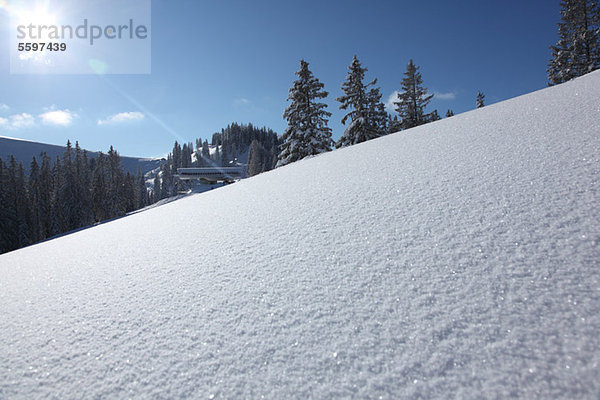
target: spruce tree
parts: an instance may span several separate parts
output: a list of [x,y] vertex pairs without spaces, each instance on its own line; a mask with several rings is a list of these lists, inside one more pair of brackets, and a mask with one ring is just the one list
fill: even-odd
[[52,175],[53,177],[53,192],[51,210],[51,226],[52,236],[66,232],[68,229],[68,217],[65,213],[64,201],[62,193],[64,190],[64,174],[61,162],[58,155],[54,163]]
[[448,109],[446,113],[446,117],[448,117],[446,118],[454,116],[454,114],[453,110],[449,109]]
[[142,172],[140,167],[138,166],[136,177],[136,210],[148,206],[148,191],[146,185],[144,174]]
[[24,167],[22,163],[19,163],[17,175],[15,191],[16,197],[17,235],[18,237],[18,248],[27,246],[33,243],[31,230],[31,208],[28,190],[27,189],[27,179]]
[[40,169],[36,157],[34,156],[30,165],[29,173],[28,188],[31,210],[31,224],[30,229],[32,242],[36,242],[44,238],[41,222],[41,192],[42,190],[40,178]]
[[77,197],[77,177],[76,168],[73,155],[73,149],[70,141],[67,141],[67,145],[62,158],[61,167],[59,171],[60,175],[60,183],[57,187],[56,210],[60,209],[61,221],[65,224],[60,227],[61,231],[59,233],[65,232],[79,227],[79,211],[80,205]]
[[479,91],[476,98],[476,107],[478,108],[482,108],[485,106],[484,102],[485,98],[485,95],[480,91]]
[[284,112],[283,117],[289,123],[283,135],[283,140],[277,166],[282,166],[297,161],[306,157],[330,151],[333,144],[331,137],[331,130],[328,126],[328,119],[331,115],[326,109],[327,105],[318,101],[327,97],[329,93],[324,90],[324,85],[315,77],[308,67],[309,63],[301,59],[299,70],[295,73],[298,77],[290,90],[287,100],[291,102]]
[[77,227],[87,226],[93,223],[94,219],[92,209],[91,188],[91,176],[87,151],[81,149],[78,142],[76,142],[75,151],[75,158],[74,162],[75,172],[75,184],[76,212],[75,219],[77,223]]
[[376,84],[377,78],[367,84],[363,83],[366,70],[362,65],[355,54],[348,70],[348,75],[342,85],[344,95],[336,99],[341,103],[339,108],[343,110],[349,110],[347,114],[343,117],[341,122],[345,125],[349,120],[349,123],[341,137],[336,144],[337,148],[348,146],[363,142],[380,136],[386,133],[386,128],[387,122],[383,121],[384,106],[381,102],[381,95],[378,88],[370,88]]
[[560,4],[561,10],[561,21],[558,25],[558,31],[559,39],[556,45],[551,46],[552,56],[547,70],[549,85],[562,83],[600,68],[600,7],[597,0],[561,0]]
[[251,144],[249,149],[249,153],[247,169],[247,176],[250,177],[258,174],[263,172],[262,164],[263,166],[264,149],[261,145],[258,140],[254,140]]
[[92,172],[92,181],[91,185],[92,189],[92,206],[94,217],[97,222],[102,221],[109,218],[108,211],[108,194],[107,175],[106,158],[103,152],[99,152],[95,162],[94,168]]
[[41,156],[41,165],[38,183],[39,187],[38,191],[39,197],[38,203],[41,229],[40,236],[41,240],[48,238],[52,235],[51,215],[52,207],[52,195],[54,190],[53,183],[53,178],[50,157],[44,152]]
[[207,165],[205,164],[210,163],[210,156],[209,145],[207,140],[205,140],[202,144],[202,153],[201,151],[203,163],[202,165]]
[[441,118],[438,113],[437,109],[433,110],[429,115],[428,120],[428,122],[433,122],[441,119]]
[[392,118],[389,114],[388,119],[388,129],[389,133],[394,133],[400,131],[402,128],[400,121],[398,120],[398,116],[396,115]]
[[152,195],[152,203],[155,203],[161,200],[161,192],[162,194],[161,185],[160,172],[155,174],[155,178],[154,176]]
[[[367,94],[367,125],[370,131],[374,132],[374,137],[382,136],[390,133],[388,129],[389,128],[388,121],[389,116],[385,110],[385,106],[381,100],[382,96],[379,87],[372,87]],[[375,83],[376,79],[372,82]]]
[[124,191],[125,181],[125,177],[119,154],[111,145],[107,157],[107,194],[108,214],[109,218],[119,217],[125,215],[127,206],[126,202],[127,202]]
[[412,58],[408,64],[404,79],[401,81],[402,91],[398,93],[398,102],[393,102],[397,106],[396,110],[400,115],[402,129],[409,129],[429,122],[429,116],[425,113],[425,109],[433,97],[433,95],[427,95],[428,91],[423,85],[423,80],[418,66],[414,65]]
[[4,251],[11,251],[19,248],[18,225],[18,220],[17,211],[18,205],[17,192],[18,180],[17,176],[18,172],[18,166],[15,158],[11,154],[8,164],[4,169],[3,180],[2,198],[3,202],[0,208],[2,215],[2,227],[3,235],[2,239]]

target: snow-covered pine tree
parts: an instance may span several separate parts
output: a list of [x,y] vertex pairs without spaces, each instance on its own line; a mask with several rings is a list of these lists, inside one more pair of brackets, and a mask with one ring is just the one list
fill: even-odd
[[381,102],[381,95],[378,88],[368,88],[376,84],[377,78],[365,85],[363,81],[367,68],[363,68],[356,55],[355,55],[348,69],[348,75],[342,85],[344,95],[336,99],[341,103],[339,108],[343,110],[349,110],[347,114],[343,117],[341,122],[345,125],[349,119],[349,123],[344,132],[336,144],[336,147],[339,148],[367,141],[385,134],[387,123],[382,122],[384,110],[384,106]]
[[221,154],[219,150],[219,145],[216,145],[214,154],[212,157],[214,166],[222,166],[221,161],[222,163],[222,158]]
[[152,203],[155,203],[161,200],[161,192],[162,194],[161,185],[160,172],[156,174],[154,178],[152,196]]
[[399,122],[398,117],[396,114],[392,119],[391,115],[388,115],[388,129],[389,133],[394,133],[399,131],[402,129],[400,121]]
[[92,174],[92,203],[93,213],[96,221],[101,221],[108,218],[108,194],[107,173],[106,158],[103,152],[99,152],[98,156],[97,156]]
[[40,208],[41,189],[40,180],[40,169],[36,157],[34,156],[30,164],[28,186],[29,197],[31,208],[31,221],[30,225],[31,239],[34,243],[44,238],[42,234]]
[[74,229],[78,227],[78,219],[77,210],[79,206],[76,193],[77,177],[73,157],[73,149],[70,141],[67,141],[67,145],[62,158],[62,162],[58,171],[60,175],[60,184],[56,186],[57,191],[56,196],[55,207],[60,216],[61,225],[59,227],[60,231],[57,233],[62,233]]
[[600,6],[597,0],[561,0],[560,4],[561,10],[561,21],[558,25],[559,40],[556,45],[550,47],[552,51],[552,56],[547,70],[549,85],[562,83],[600,68]]
[[331,129],[327,126],[328,119],[331,115],[326,109],[327,105],[318,101],[327,97],[329,93],[324,90],[324,85],[315,77],[308,67],[309,63],[301,59],[299,70],[295,73],[298,77],[290,89],[287,100],[291,102],[284,112],[283,117],[289,123],[283,135],[283,142],[280,147],[281,151],[279,155],[277,166],[282,166],[297,161],[306,157],[330,151],[333,143],[331,136]]
[[32,243],[31,236],[31,208],[28,191],[27,190],[27,180],[24,167],[22,163],[19,163],[16,182],[15,193],[17,202],[16,203],[17,228],[18,242],[18,248],[26,246]]
[[109,218],[119,217],[125,215],[126,209],[126,200],[124,192],[125,176],[119,154],[111,145],[106,159],[107,173],[107,196],[108,212]]
[[263,162],[265,150],[264,148],[258,140],[253,140],[249,149],[248,163],[247,168],[247,176],[250,177],[258,174],[263,172]]
[[53,191],[51,209],[51,227],[52,235],[60,234],[67,231],[67,225],[65,213],[60,201],[61,196],[60,192],[63,185],[63,177],[62,166],[59,155],[57,155],[54,163],[52,172],[53,180]]
[[397,106],[396,110],[400,115],[402,129],[407,129],[421,125],[429,122],[429,117],[425,112],[425,108],[429,103],[434,95],[427,95],[428,91],[423,85],[423,80],[418,66],[414,65],[412,58],[408,65],[401,83],[402,91],[398,93],[398,102],[393,102]]
[[484,102],[485,98],[485,95],[480,91],[479,91],[476,98],[476,107],[478,108],[482,108],[485,106]]
[[44,152],[41,156],[41,164],[39,178],[39,200],[38,204],[39,210],[41,229],[41,238],[42,240],[51,236],[52,232],[51,218],[52,204],[52,195],[54,190],[53,185],[53,180],[51,164],[51,158]]
[[140,166],[138,166],[136,176],[136,185],[135,204],[136,210],[148,206],[148,191],[146,186],[144,174],[143,174]]
[[18,166],[15,158],[11,155],[3,173],[2,205],[0,208],[0,215],[2,215],[2,231],[3,237],[1,238],[3,247],[3,251],[10,251],[19,248],[19,240],[17,230],[18,225],[17,208],[17,195],[16,191],[17,185],[17,174]]
[[88,226],[94,222],[94,218],[92,210],[92,203],[90,185],[91,187],[91,173],[88,160],[87,151],[81,149],[78,142],[76,142],[75,149],[75,160],[74,165],[76,173],[75,191],[76,197],[76,214],[75,219],[77,222],[77,227]]
[[204,141],[202,145],[202,157],[204,161],[205,165],[209,160],[210,162],[210,154],[208,142],[209,141],[205,140]]
[[161,165],[161,181],[160,190],[161,188],[160,195],[159,199],[164,199],[174,195],[173,184],[173,179],[170,164],[172,161],[168,156],[168,163]]
[[[370,131],[374,132],[374,136],[377,137],[385,135],[389,133],[388,128],[388,115],[385,109],[385,106],[381,100],[382,96],[379,87],[372,87],[367,94],[367,102],[368,106],[367,111],[367,125]],[[376,79],[372,82],[375,83]]]

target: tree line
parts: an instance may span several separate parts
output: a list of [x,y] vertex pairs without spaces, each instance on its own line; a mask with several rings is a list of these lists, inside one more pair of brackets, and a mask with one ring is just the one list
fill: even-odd
[[266,127],[259,128],[250,124],[240,124],[235,122],[212,135],[210,145],[207,139],[196,138],[195,144],[191,142],[182,144],[175,141],[172,151],[168,155],[166,161],[161,167],[160,172],[155,175],[153,189],[150,195],[152,203],[175,195],[179,192],[187,190],[187,182],[176,180],[177,168],[202,167],[217,167],[238,166],[243,164],[247,156],[247,175],[252,176],[273,169],[276,165],[279,141],[277,133]]
[[89,158],[86,150],[82,150],[76,141],[74,149],[69,141],[63,156],[53,160],[45,153],[33,158],[30,164],[29,175],[26,174],[24,166],[11,156],[7,163],[0,159],[0,236],[0,253],[14,250],[46,239],[54,236],[99,222],[122,216],[129,212],[146,206],[150,201],[143,176],[139,170],[136,176],[124,172],[119,154],[111,147],[107,154],[100,153],[96,158]]
[[[282,116],[287,120],[288,125],[282,137],[277,166],[282,166],[313,155],[356,144],[402,130],[411,128],[441,119],[437,109],[427,113],[426,109],[433,97],[424,86],[419,68],[411,59],[407,66],[395,106],[396,115],[392,118],[387,112],[381,99],[382,95],[376,79],[365,81],[365,74],[368,70],[355,55],[348,69],[348,73],[341,87],[344,94],[336,99],[340,104],[339,108],[347,112],[341,121],[345,129],[339,140],[334,143],[331,130],[328,126],[328,119],[332,114],[326,110],[327,104],[320,101],[328,96],[328,92],[324,90],[324,85],[310,71],[308,61],[300,60],[300,69],[295,73],[298,77],[293,83],[287,99],[290,103]],[[446,117],[454,115],[453,110],[447,110]]]

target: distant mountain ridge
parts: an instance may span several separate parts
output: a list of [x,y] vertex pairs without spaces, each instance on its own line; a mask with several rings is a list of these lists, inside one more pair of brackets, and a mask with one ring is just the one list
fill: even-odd
[[[62,146],[0,136],[0,157],[6,163],[12,154],[18,162],[22,162],[26,170],[30,170],[28,169],[34,155],[39,161],[41,152],[45,152],[54,161],[57,155],[61,157],[67,146]],[[121,158],[124,170],[132,174],[136,174],[139,165],[143,174],[160,167],[161,161],[160,159],[143,158],[126,156],[121,155]],[[88,151],[89,158],[96,158],[100,152]]]

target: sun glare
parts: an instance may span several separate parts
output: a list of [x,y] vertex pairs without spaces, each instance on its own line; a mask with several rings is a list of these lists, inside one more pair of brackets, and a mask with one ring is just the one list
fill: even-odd
[[49,11],[47,4],[41,4],[32,9],[17,9],[14,18],[17,25],[24,25],[28,30],[30,26],[34,26],[36,30],[41,30],[42,39],[48,39],[43,37],[44,35],[44,31],[48,32],[48,28],[40,29],[42,27],[56,26],[58,23],[57,16]]
[[[52,10],[49,0],[26,2],[19,2],[0,0],[0,8],[10,17],[12,26],[16,28],[20,27],[19,32],[25,32],[28,38],[34,39],[37,42],[46,43],[54,41],[49,35],[50,31],[49,26],[58,26],[59,22],[57,15],[56,10]],[[29,60],[46,64],[50,62],[47,55],[42,52],[22,52],[18,57],[22,61]]]

